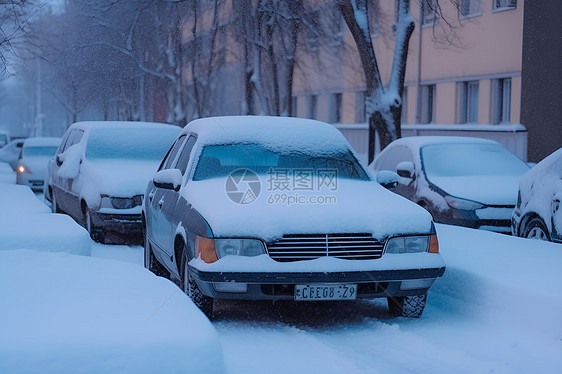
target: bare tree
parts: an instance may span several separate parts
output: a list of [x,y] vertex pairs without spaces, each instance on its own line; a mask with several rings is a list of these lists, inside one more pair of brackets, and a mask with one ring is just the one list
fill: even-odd
[[2,0],[0,3],[0,75],[4,75],[7,70],[8,60],[8,56],[12,55],[16,55],[14,44],[21,40],[26,38],[28,32],[27,28],[30,15],[29,12],[29,7],[30,1],[24,0]]
[[404,89],[404,82],[409,41],[414,29],[414,21],[409,13],[410,5],[410,0],[398,0],[398,19],[396,25],[396,34],[394,54],[390,78],[387,86],[383,84],[372,41],[369,23],[369,0],[337,0],[343,17],[355,41],[363,69],[366,87],[366,110],[369,126],[369,164],[373,159],[375,144],[375,131],[378,132],[381,149],[394,140],[401,137],[401,122],[402,96]]

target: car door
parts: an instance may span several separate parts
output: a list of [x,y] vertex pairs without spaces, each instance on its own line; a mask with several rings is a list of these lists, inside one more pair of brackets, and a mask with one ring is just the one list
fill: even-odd
[[[163,215],[162,209],[165,199],[165,195],[168,190],[156,187],[151,180],[148,186],[145,198],[147,229],[147,234],[154,247],[154,254],[161,263],[169,267],[172,262],[172,250],[165,245],[171,229],[167,225]],[[175,164],[178,153],[183,148],[187,135],[183,135],[176,140],[160,166],[158,171],[173,168]]]
[[[79,174],[72,178],[56,176],[60,179],[58,180],[59,192],[61,196],[58,200],[60,208],[76,219],[82,219],[82,214],[80,206],[79,195],[78,191],[75,190],[74,185],[76,179],[79,178]],[[82,139],[84,133],[83,130],[76,129],[72,131],[66,144],[63,153],[67,151],[70,148],[77,145]],[[61,166],[60,162],[57,162],[57,166]]]
[[[397,145],[387,151],[385,156],[382,160],[377,170],[385,170],[397,172],[397,166],[401,163],[407,161],[415,165],[412,151],[406,146]],[[392,191],[412,201],[416,201],[417,199],[414,180],[419,174],[417,170],[414,170],[414,178],[400,177],[398,184]]]
[[[171,254],[170,259],[177,265],[181,259],[175,258],[174,255],[174,242],[177,226],[181,218],[180,216],[185,213],[185,200],[180,196],[179,191],[175,191],[170,189],[163,192],[163,200],[161,206],[161,212],[164,223],[169,230],[166,237],[163,242],[163,245],[170,250]],[[196,137],[190,134],[185,143],[185,145],[180,152],[174,165],[173,168],[179,169],[182,174],[184,182],[185,183],[189,173],[187,168],[190,160],[192,151],[196,142]],[[177,269],[177,267],[173,267],[173,269]]]

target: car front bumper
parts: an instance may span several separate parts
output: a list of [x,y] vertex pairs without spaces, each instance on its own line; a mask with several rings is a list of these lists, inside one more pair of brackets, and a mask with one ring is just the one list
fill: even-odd
[[[201,291],[208,296],[220,299],[284,300],[294,300],[295,285],[322,285],[345,284],[357,284],[357,298],[368,298],[408,296],[425,294],[436,278],[440,277],[444,274],[445,266],[417,269],[383,270],[353,271],[335,271],[327,272],[319,271],[297,272],[224,272],[204,271],[190,265],[190,272],[196,281]],[[226,285],[232,285],[238,284],[247,286],[245,291],[220,292],[216,289]]]
[[112,231],[121,234],[131,235],[142,234],[142,219],[141,214],[126,214],[104,213],[97,212],[91,216],[92,224],[96,227],[108,231]]

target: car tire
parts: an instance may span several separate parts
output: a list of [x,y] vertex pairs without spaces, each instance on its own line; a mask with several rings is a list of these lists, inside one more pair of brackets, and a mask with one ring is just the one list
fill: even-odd
[[169,273],[164,267],[156,258],[153,253],[151,245],[146,235],[144,235],[144,267],[154,274],[158,276],[169,278]]
[[528,222],[525,226],[522,236],[525,238],[542,240],[547,241],[552,241],[547,228],[542,219],[535,217]]
[[182,287],[187,296],[191,299],[194,303],[209,319],[213,319],[213,306],[214,302],[212,298],[203,294],[200,290],[195,281],[191,276],[189,272],[188,265],[188,260],[184,261]]
[[52,191],[51,194],[51,207],[52,213],[61,213],[61,211],[58,206],[56,200],[55,194]]
[[387,297],[388,306],[392,314],[397,317],[420,318],[424,310],[426,303],[427,297],[427,293],[422,295],[409,296],[399,297]]
[[93,224],[90,210],[86,208],[85,217],[85,227],[88,232],[89,233],[92,240],[99,243],[104,243],[104,238],[103,234],[100,229],[99,229]]

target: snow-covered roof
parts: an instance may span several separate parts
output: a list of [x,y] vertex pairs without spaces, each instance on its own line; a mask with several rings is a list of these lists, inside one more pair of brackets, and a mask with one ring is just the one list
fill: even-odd
[[25,148],[32,147],[57,147],[59,146],[61,142],[61,138],[55,137],[34,137],[32,138],[27,138],[24,142],[24,146]]
[[495,141],[487,139],[472,137],[450,136],[413,136],[411,137],[406,137],[395,140],[392,144],[398,144],[407,146],[411,148],[420,148],[428,145],[441,144],[455,143],[472,144],[493,144],[502,145]]
[[340,151],[345,151],[351,147],[339,130],[329,124],[315,120],[287,117],[251,116],[226,116],[222,117],[210,117],[191,121],[181,133],[195,132],[198,136],[198,141],[203,144],[257,143],[281,151],[301,151],[312,150],[316,153],[322,153]]

